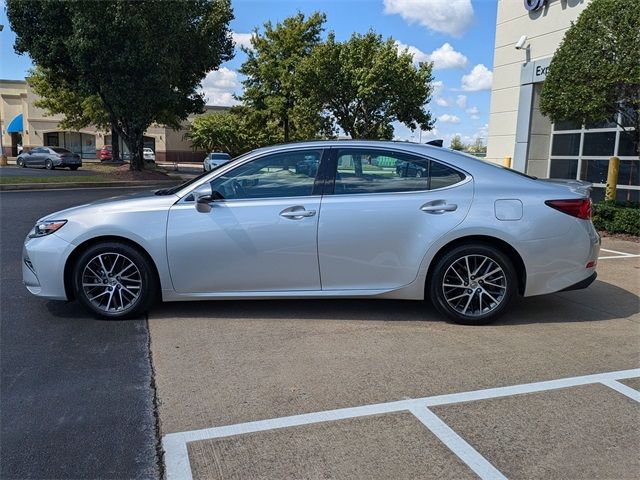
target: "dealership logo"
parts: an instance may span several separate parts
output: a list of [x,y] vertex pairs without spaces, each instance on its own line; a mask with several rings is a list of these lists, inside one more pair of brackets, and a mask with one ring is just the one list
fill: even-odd
[[525,8],[529,11],[535,11],[540,9],[544,7],[546,3],[546,0],[524,0],[524,4]]

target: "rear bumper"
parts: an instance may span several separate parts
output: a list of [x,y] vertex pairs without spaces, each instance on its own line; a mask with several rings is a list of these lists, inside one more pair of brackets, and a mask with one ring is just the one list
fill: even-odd
[[596,279],[597,277],[597,272],[593,272],[593,274],[587,278],[572,285],[567,287],[560,291],[570,291],[584,289],[591,285]]

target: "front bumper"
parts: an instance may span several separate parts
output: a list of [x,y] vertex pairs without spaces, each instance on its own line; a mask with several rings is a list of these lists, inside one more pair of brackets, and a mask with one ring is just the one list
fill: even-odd
[[68,258],[75,246],[59,237],[55,233],[41,238],[26,238],[23,246],[22,257],[22,267],[23,283],[31,294],[45,298],[59,300],[67,300],[64,279],[64,268]]

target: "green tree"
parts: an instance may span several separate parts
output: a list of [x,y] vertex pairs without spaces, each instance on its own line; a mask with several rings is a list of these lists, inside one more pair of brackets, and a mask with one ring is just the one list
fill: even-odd
[[461,151],[465,150],[466,146],[462,141],[460,135],[455,134],[452,138],[450,144],[450,149],[458,151]]
[[248,57],[241,67],[239,71],[247,77],[243,82],[244,92],[241,98],[246,115],[255,130],[260,130],[266,126],[272,127],[276,124],[282,132],[279,141],[302,140],[316,137],[326,131],[326,123],[319,110],[305,99],[297,96],[296,86],[297,70],[301,60],[309,56],[313,48],[321,42],[321,34],[326,18],[324,14],[316,12],[306,18],[301,12],[273,26],[271,22],[264,23],[264,30],[261,34],[256,28],[251,40],[252,48],[244,50]]
[[198,90],[205,75],[233,56],[233,43],[228,25],[233,16],[229,0],[156,1],[152,0],[105,0],[93,2],[74,0],[63,2],[52,0],[7,0],[6,9],[11,28],[16,34],[15,51],[20,54],[27,53],[36,65],[42,68],[48,83],[55,88],[63,88],[86,98],[98,96],[109,116],[109,121],[132,152],[131,169],[142,169],[143,132],[153,123],[160,123],[177,129],[189,114],[202,111],[205,102]]
[[478,137],[474,140],[473,144],[467,146],[467,151],[471,153],[478,154],[486,153],[487,148],[483,141],[482,137]]
[[229,153],[232,157],[238,155],[256,147],[254,136],[247,133],[248,131],[246,123],[243,117],[237,113],[233,112],[225,112],[221,113],[211,113],[197,117],[191,124],[185,136],[191,141],[193,147],[207,151],[221,151]]
[[399,51],[393,38],[383,40],[381,36],[371,31],[363,35],[353,34],[347,42],[336,42],[334,34],[329,34],[327,41],[314,49],[311,55],[304,59],[299,69],[298,84],[299,96],[326,113],[329,121],[334,122],[353,139],[389,139],[393,137],[393,122],[399,121],[413,130],[419,127],[423,130],[430,130],[434,123],[430,113],[424,106],[430,101],[433,88],[432,63],[420,63],[418,67],[413,65],[411,54],[406,51]]
[[[566,120],[582,123],[589,123],[613,119],[623,127],[626,133],[634,138],[640,156],[640,2],[625,0],[592,0],[567,32],[551,63],[543,87],[540,100],[540,111],[556,122]],[[621,122],[617,117],[618,112],[623,117]]]
[[98,95],[84,95],[73,90],[73,86],[65,87],[61,81],[56,84],[49,83],[50,75],[41,67],[34,67],[26,79],[29,85],[38,96],[35,106],[43,109],[50,115],[62,114],[63,118],[59,125],[62,129],[80,130],[89,126],[94,126],[105,131],[110,130],[113,144],[112,154],[115,161],[120,160],[118,134],[115,128],[111,125],[109,114]]

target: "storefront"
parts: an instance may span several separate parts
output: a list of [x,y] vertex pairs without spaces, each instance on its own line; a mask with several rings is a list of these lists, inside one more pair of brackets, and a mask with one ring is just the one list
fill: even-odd
[[583,1],[571,0],[522,1],[500,0],[498,4],[494,66],[487,159],[501,163],[505,157],[511,157],[513,168],[540,177],[580,179],[594,183],[593,198],[598,199],[603,197],[609,158],[616,155],[621,159],[618,183],[618,201],[640,201],[640,163],[633,140],[614,120],[590,125],[579,125],[566,122],[554,124],[539,112],[539,98],[550,62],[566,31],[588,4],[588,0]]
[[80,155],[84,159],[96,158],[96,135],[78,132],[47,132],[45,135],[45,145],[62,147]]

